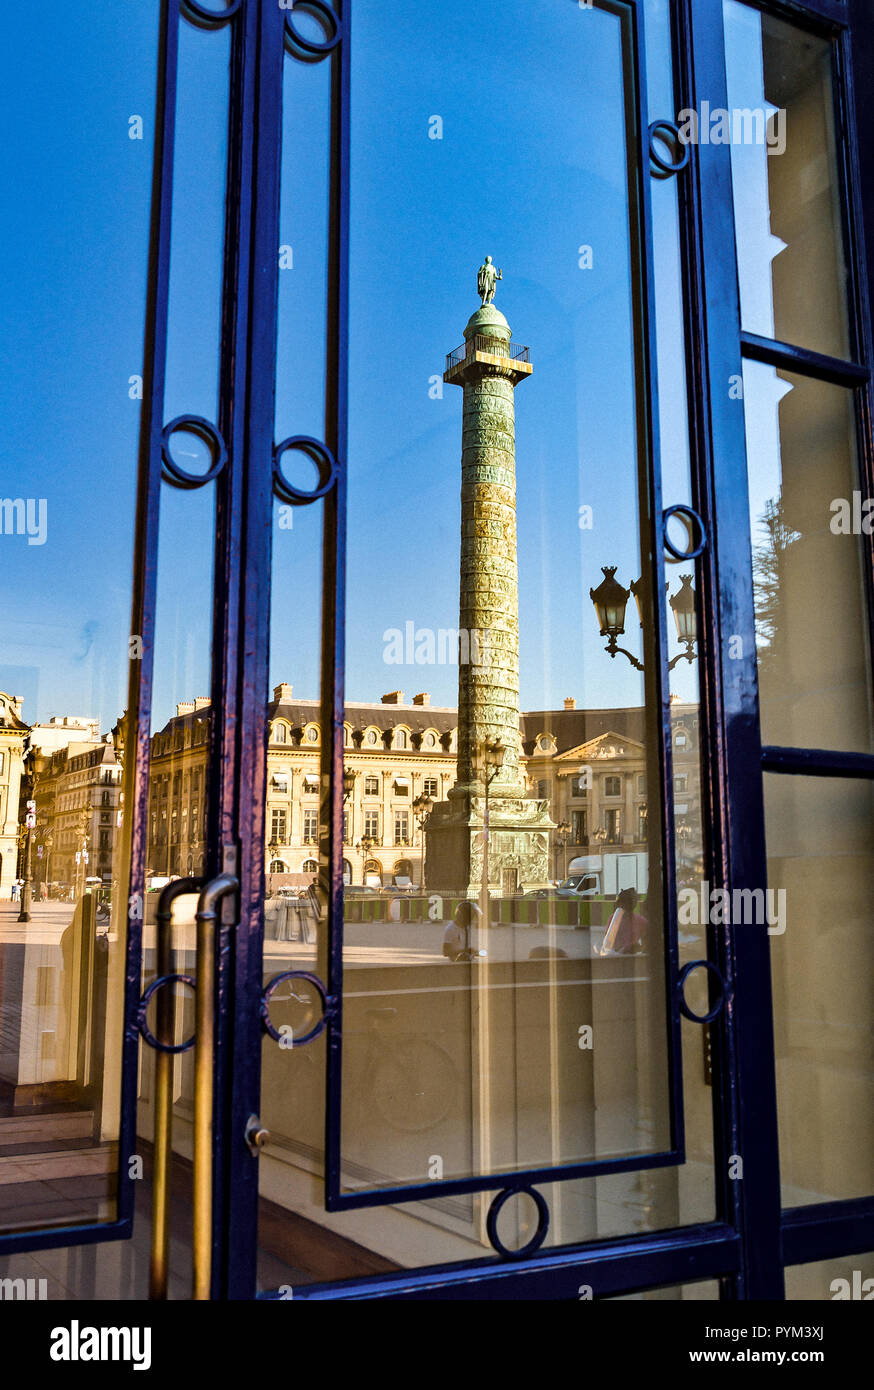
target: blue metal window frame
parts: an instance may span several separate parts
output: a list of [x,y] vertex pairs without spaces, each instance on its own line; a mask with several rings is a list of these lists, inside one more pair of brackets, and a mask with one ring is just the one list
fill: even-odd
[[[221,943],[216,1004],[218,1010],[214,1163],[213,1297],[247,1299],[255,1295],[258,1232],[258,1168],[242,1137],[260,1094],[266,726],[270,523],[273,503],[273,436],[283,13],[274,0],[242,0],[210,22],[198,0],[180,1],[204,23],[233,24],[220,427],[229,462],[218,479],[208,875],[218,872],[227,851],[239,851],[240,923]],[[766,879],[762,771],[871,777],[874,759],[821,751],[762,748],[758,713],[744,423],[723,384],[741,370],[742,357],[779,363],[855,389],[859,404],[859,437],[865,487],[872,488],[872,360],[868,280],[874,280],[874,38],[865,0],[776,0],[758,7],[831,36],[835,46],[839,90],[837,127],[844,137],[847,236],[855,269],[853,360],[844,364],[741,333],[728,152],[710,146],[697,149],[679,180],[695,507],[704,518],[712,541],[700,562],[699,629],[716,635],[702,650],[703,711],[709,755],[704,763],[712,883],[739,888],[760,886]],[[781,1211],[769,947],[765,933],[708,928],[708,951],[733,994],[712,1025],[716,1219],[712,1223],[552,1249],[520,1259],[495,1257],[296,1289],[294,1299],[576,1298],[582,1281],[595,1286],[596,1297],[714,1277],[727,1298],[783,1298],[783,1266],[858,1252],[874,1247],[874,1197]],[[139,481],[132,630],[144,634],[142,662],[131,663],[130,725],[137,727],[135,757],[126,759],[126,805],[132,807],[131,889],[143,881],[147,830],[149,724],[160,484],[178,0],[162,0],[155,205],[146,359],[148,386]],[[328,307],[331,397],[326,445],[336,459],[346,458],[346,275],[341,274],[348,248],[348,0],[330,59],[337,76],[332,117],[332,296]],[[726,104],[722,0],[677,0],[672,12],[678,110],[706,95],[713,105]],[[324,634],[323,728],[334,727],[330,756],[331,919],[337,922],[342,900],[342,613],[328,606]],[[120,1156],[134,1150],[142,926],[135,914],[128,923]],[[133,1184],[120,1174],[118,1220],[100,1225],[17,1233],[0,1239],[0,1253],[123,1238],[132,1234]],[[326,597],[344,594],[345,481],[342,468],[324,500]],[[720,633],[740,634],[752,658],[729,661]],[[744,1156],[744,1182],[728,1180],[728,1157]],[[332,935],[331,986],[340,979],[339,939]],[[331,1030],[329,1049],[340,1049],[338,1029]]]
[[[326,987],[328,1056],[325,1149],[325,1204],[329,1212],[431,1199],[437,1196],[535,1187],[539,1183],[676,1165],[684,1161],[680,996],[682,985],[678,963],[673,844],[663,827],[672,825],[673,792],[668,664],[664,605],[654,604],[648,670],[658,672],[647,689],[647,704],[661,708],[657,726],[659,772],[662,782],[662,907],[665,942],[666,1043],[668,1051],[668,1101],[671,1142],[665,1150],[622,1158],[578,1162],[354,1191],[342,1190],[343,839],[342,832],[345,695],[343,690],[345,575],[339,555],[332,575],[327,564],[324,612],[332,614],[334,641],[326,643],[321,686],[333,696],[329,722],[326,701],[322,727],[333,729],[333,748],[324,748],[323,777],[328,779],[332,830],[324,849],[330,872],[329,953]],[[658,402],[655,371],[654,306],[649,166],[645,158],[648,129],[643,37],[643,11],[639,0],[598,0],[599,6],[624,20],[622,37],[626,119],[629,139],[637,142],[641,158],[628,164],[632,254],[640,281],[635,330],[635,383],[638,402],[638,447],[647,471],[641,465],[641,542],[650,555],[653,594],[665,592],[663,518],[657,432]],[[344,0],[340,60],[340,97],[339,156],[344,192],[349,180],[349,93],[352,41],[351,0]],[[337,398],[339,458],[346,459],[346,384],[344,375]],[[349,270],[344,255],[348,228],[340,232],[341,255],[337,267],[345,315]],[[338,523],[345,508],[345,477],[337,487]],[[345,373],[345,316],[340,326],[344,341],[342,369]]]

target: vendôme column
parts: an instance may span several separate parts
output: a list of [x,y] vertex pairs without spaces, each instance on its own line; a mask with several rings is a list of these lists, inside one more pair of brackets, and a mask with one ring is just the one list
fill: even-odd
[[[463,387],[461,502],[458,733],[457,779],[446,800],[436,805],[426,828],[426,882],[429,889],[478,896],[482,887],[486,786],[488,776],[488,881],[490,888],[510,893],[548,885],[548,831],[553,828],[546,802],[527,797],[519,764],[519,653],[515,449],[515,387],[533,372],[527,348],[512,344],[509,323],[492,302],[499,274],[489,256],[477,274],[481,305],[464,328],[464,344],[448,356],[444,382]],[[490,768],[488,749],[498,747]]]

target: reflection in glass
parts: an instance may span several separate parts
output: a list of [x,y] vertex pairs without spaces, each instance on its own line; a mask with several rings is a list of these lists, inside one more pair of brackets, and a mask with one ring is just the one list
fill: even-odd
[[867,752],[872,750],[870,670],[862,554],[867,516],[863,514],[859,489],[852,393],[842,388],[749,361],[744,364],[744,393],[761,711],[763,743]]
[[[61,44],[45,44],[42,16],[23,10],[16,18],[15,61],[6,68],[6,93],[17,124],[3,151],[15,162],[3,179],[18,181],[18,201],[28,210],[3,250],[9,346],[0,385],[0,419],[7,452],[1,538],[5,590],[0,612],[0,1229],[12,1231],[110,1221],[116,1214],[124,960],[129,884],[123,850],[125,723],[129,667],[131,586],[151,189],[157,29],[150,7],[86,6],[87,22],[71,28]],[[73,240],[58,237],[59,208],[76,228]],[[141,139],[129,138],[129,112],[143,113]],[[75,120],[70,120],[71,73],[75,73]],[[106,60],[123,51],[123,65]]]
[[874,1075],[874,1036],[870,1008],[874,963],[870,925],[870,887],[874,870],[874,790],[868,781],[768,774],[765,779],[768,885],[778,910],[771,940],[783,1206],[791,1206],[867,1195],[874,1186],[874,1130],[870,1097]]
[[874,1296],[874,1251],[785,1268],[785,1291],[787,1301],[870,1301]]
[[[343,860],[345,890],[344,1183],[371,1186],[654,1149],[667,1143],[660,867],[662,794],[650,713],[652,604],[642,546],[633,342],[637,270],[629,220],[621,22],[612,13],[549,5],[550,30],[530,48],[531,92],[520,93],[513,143],[482,115],[519,67],[510,36],[525,7],[489,6],[494,55],[475,54],[487,69],[473,106],[467,76],[473,52],[455,6],[435,14],[424,74],[419,25],[397,26],[410,62],[389,54],[379,15],[356,17],[352,171],[352,324]],[[273,1286],[482,1254],[490,1192],[348,1213],[326,1234],[323,1203],[325,1039],[297,1048],[264,1041],[262,1115],[274,1138],[259,1160],[262,1260],[274,1261]],[[266,829],[265,983],[281,970],[324,970],[326,920],[310,886],[322,862],[318,685],[320,533],[311,508],[276,508],[292,515],[275,525]],[[548,1244],[711,1217],[710,1100],[701,1029],[684,1033],[695,1145],[687,1167],[543,1185],[551,1215]],[[681,658],[672,673],[688,875],[702,874],[697,665]],[[608,565],[637,590],[621,640],[634,659],[610,658],[590,596]],[[321,1013],[315,989],[300,977],[279,985],[270,1020],[292,1045]],[[466,847],[444,856],[445,882],[429,879],[435,825],[460,790],[476,807]],[[671,501],[689,500],[684,391],[678,389],[662,403],[671,441]],[[670,242],[663,307],[672,363],[683,362],[679,296],[670,261],[677,248],[676,203],[663,199],[660,225]],[[305,419],[321,420],[322,384],[317,336],[301,372],[279,370]],[[444,378],[444,370],[466,376],[476,354],[510,364],[478,403]],[[489,644],[513,679],[500,680],[499,719],[480,718]],[[512,1248],[530,1238],[531,1210],[507,1203],[500,1232]],[[475,292],[485,251],[503,272],[489,310]],[[462,485],[493,489],[473,526],[461,527]],[[438,82],[465,93],[450,119],[421,97]],[[494,476],[475,483],[471,443],[487,439]],[[460,587],[490,577],[460,621]],[[687,951],[702,955],[703,924],[680,929]],[[669,607],[669,656],[685,658],[674,609]],[[596,250],[592,268],[578,250],[581,219]],[[506,820],[508,800],[532,817],[527,826]],[[499,600],[518,592],[518,630]],[[662,62],[670,73],[669,28],[661,15]],[[682,591],[687,564],[671,572],[670,597]],[[474,551],[476,539],[502,526],[497,544]],[[555,41],[561,40],[567,70],[556,75]],[[292,409],[276,437],[300,428]],[[546,223],[533,205],[540,196],[554,212]],[[600,951],[614,916],[613,955]],[[482,311],[457,354],[467,317]],[[587,138],[596,110],[603,139]],[[523,331],[509,339],[498,313]],[[562,210],[551,191],[571,189]],[[292,149],[307,132],[289,127]]]
[[731,151],[742,325],[748,331],[837,357],[849,356],[840,187],[834,139],[832,46],[828,40],[734,0],[724,0],[728,102],[732,118]]

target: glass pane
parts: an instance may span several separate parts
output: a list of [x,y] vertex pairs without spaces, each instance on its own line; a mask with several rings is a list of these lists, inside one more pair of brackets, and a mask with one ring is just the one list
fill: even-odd
[[[424,1146],[425,1158],[441,1157],[429,1123],[450,1102],[441,1124],[457,1149],[472,1145],[474,1048],[464,973],[442,954],[447,922],[430,918],[432,896],[421,890],[427,839],[423,799],[444,800],[457,777],[458,658],[445,634],[443,660],[402,662],[418,669],[385,671],[383,634],[420,609],[429,588],[436,590],[430,622],[454,630],[458,611],[459,398],[441,381],[438,335],[417,351],[415,370],[402,362],[391,396],[372,375],[373,357],[363,315],[386,340],[390,315],[359,282],[347,639],[358,655],[347,682],[347,770],[353,774],[344,816],[348,1006],[355,1013],[354,1066],[362,1070],[361,1045],[373,1051],[370,1131],[377,1147]],[[598,392],[630,400],[628,362],[590,388],[591,359],[566,377],[584,415],[596,410],[598,424],[577,444],[564,416],[558,438],[577,453],[577,477],[548,472],[536,420],[524,419],[525,399],[542,374],[539,353],[517,410],[520,563],[524,543],[532,592],[520,586],[530,616],[522,642],[523,690],[539,692],[538,715],[522,705],[532,793],[540,780],[551,784],[550,882],[592,881],[551,897],[499,898],[503,925],[489,928],[507,958],[504,969],[514,971],[515,1017],[504,1037],[516,1051],[528,1110],[520,1103],[519,1151],[542,1113],[551,1067],[566,1097],[576,1057],[587,1057],[574,1018],[569,1040],[565,996],[590,989],[591,960],[579,956],[569,968],[577,942],[594,942],[595,971],[608,965],[596,955],[608,918],[615,907],[620,852],[625,872],[649,861],[648,796],[660,797],[657,775],[649,779],[644,685],[624,657],[611,663],[587,589],[602,579],[600,567],[623,544],[624,582],[635,575],[627,528],[637,526],[629,439],[623,424],[625,470],[614,489],[601,480],[595,461],[611,405]],[[318,1017],[318,1000],[306,981],[279,984],[270,1011],[286,1047],[266,1038],[263,1053],[262,1119],[272,1134],[260,1161],[259,1281],[288,1292],[309,1282],[452,1259],[473,1258],[490,1249],[484,1221],[491,1193],[325,1215],[322,1176],[324,1163],[324,1036],[302,1047],[289,1047]],[[269,711],[265,983],[283,969],[325,969],[325,920],[308,892],[315,865],[320,734],[317,696],[321,550],[319,507],[276,507]],[[688,1161],[682,1166],[542,1185],[551,1212],[547,1246],[712,1219],[712,1093],[706,1030],[688,1024],[682,1032]],[[659,358],[674,388],[660,398],[660,426],[667,438],[670,501],[690,501],[676,185],[660,184],[654,210]],[[677,734],[687,741],[674,750],[686,781],[681,814],[690,829],[685,855],[686,878],[701,876],[697,662],[680,661],[671,675]],[[299,350],[308,357],[304,373],[279,354],[277,439],[293,431],[295,419],[321,421],[324,336],[313,328]],[[415,94],[390,94],[376,18],[365,28],[356,122],[371,145],[382,105],[413,131]],[[378,180],[372,192],[363,176],[356,185],[353,222],[367,221],[354,252],[374,265],[374,286],[393,204],[387,191],[394,146],[363,164]],[[594,265],[574,261],[568,287],[575,297],[560,330],[571,343],[592,332],[600,296],[628,324],[628,288],[611,270],[593,283]],[[425,189],[421,200],[434,224],[449,201],[453,177],[445,166],[449,124],[432,121],[402,142],[404,180],[422,179],[443,168],[433,199]],[[292,151],[311,145],[301,111],[316,128],[328,118],[326,67],[297,67],[287,77],[284,146]],[[317,321],[324,308],[325,238],[312,213],[316,231],[303,242],[312,283],[291,288],[291,274],[280,277],[281,292],[304,297],[280,307],[280,340],[295,341],[301,312]],[[670,23],[664,0],[647,3],[647,74],[651,77],[652,119],[672,109]],[[580,555],[582,655],[569,660],[565,578],[551,567],[531,532],[564,536],[568,553]],[[629,744],[587,766],[573,752],[588,737],[629,729],[639,741],[629,770]],[[411,253],[430,277],[429,323],[443,300],[454,304],[459,292],[430,267],[425,233],[413,229]],[[551,19],[570,15],[569,33],[580,35],[584,59],[600,26],[616,21],[572,5],[548,7]],[[609,1034],[613,1051],[599,1075],[604,1108],[629,1100],[629,1076],[616,1081],[621,1028]],[[500,1236],[512,1247],[529,1238],[530,1202],[506,1203]],[[604,844],[603,811],[629,808],[620,831],[624,844]],[[523,189],[547,148],[522,149],[515,172]],[[681,950],[705,955],[704,924],[681,927]],[[555,1062],[539,1044],[547,1042],[535,995],[555,1022]],[[642,659],[642,634],[635,605],[624,641]],[[292,211],[308,192],[323,197],[325,171],[314,168]],[[623,177],[619,150],[607,170],[615,207]],[[553,80],[540,48],[534,55],[538,91]],[[511,174],[501,153],[488,187],[504,187]],[[670,656],[686,652],[669,607]],[[384,704],[380,697],[392,684],[407,686],[401,705]],[[516,246],[522,198],[506,196]],[[565,662],[566,689],[537,668]],[[619,330],[611,332],[611,364],[623,364]],[[592,183],[588,166],[577,177],[582,201]],[[283,159],[283,190],[301,158]],[[555,750],[536,746],[544,728],[555,734]],[[592,1134],[598,1127],[591,1104],[580,1108]],[[620,542],[612,531],[614,504],[625,529]],[[550,152],[541,179],[560,178]],[[538,637],[538,604],[552,611]],[[581,856],[591,856],[588,875],[572,870]],[[607,216],[594,227],[606,250]],[[495,1066],[506,1095],[509,1066]],[[607,778],[623,779],[618,801]],[[629,966],[614,957],[613,977]],[[682,587],[671,570],[671,596]]]
[[869,752],[873,749],[867,605],[863,579],[863,538],[871,531],[870,503],[863,503],[858,483],[853,394],[845,389],[749,361],[744,364],[744,400],[754,572],[762,732],[765,744]]
[[874,1296],[874,1251],[864,1254],[844,1256],[830,1260],[789,1267],[785,1269],[785,1291],[787,1300],[834,1301],[870,1301]]
[[122,853],[124,727],[131,649],[131,586],[150,217],[158,27],[152,7],[88,4],[60,43],[46,43],[44,17],[34,11],[4,12],[4,87],[14,124],[2,150],[4,184],[22,215],[7,231],[2,267],[8,350],[0,383],[0,428],[10,459],[0,507],[5,594],[0,613],[0,1229],[13,1231],[109,1221],[116,1215],[122,1013],[129,870]]
[[868,781],[771,775],[765,777],[769,928],[773,978],[783,1206],[792,1206],[867,1195],[874,1189],[874,1113],[870,1102],[874,1077],[874,1033],[870,1005],[874,976],[874,945],[870,928],[870,886],[874,869],[874,788]]
[[713,143],[730,141],[743,329],[841,358],[849,355],[840,186],[834,136],[832,47],[829,41],[735,0],[724,0],[729,112],[700,111],[702,140],[705,128]]

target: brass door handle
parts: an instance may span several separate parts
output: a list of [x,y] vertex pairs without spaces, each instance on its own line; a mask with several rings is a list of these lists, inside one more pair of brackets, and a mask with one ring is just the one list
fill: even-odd
[[[166,1299],[169,1267],[169,1194],[172,1123],[172,1088],[173,1054],[163,1049],[173,1044],[172,1032],[175,1014],[174,999],[166,986],[158,992],[157,1005],[156,1037],[161,1046],[156,1055],[154,1090],[154,1139],[152,1217],[150,1262],[150,1298],[156,1300]],[[182,878],[165,885],[158,900],[156,935],[156,980],[170,976],[172,971],[172,942],[171,938],[172,904],[178,896],[200,892],[203,880],[195,878]]]
[[258,1156],[260,1150],[266,1146],[270,1139],[270,1132],[262,1124],[258,1116],[253,1114],[249,1117],[244,1136],[248,1147],[254,1156]]
[[212,1239],[214,1066],[215,1033],[216,937],[215,929],[222,900],[239,891],[239,880],[232,874],[222,873],[204,887],[199,898],[196,916],[196,972],[193,1185],[193,1299],[208,1300],[210,1296]]

